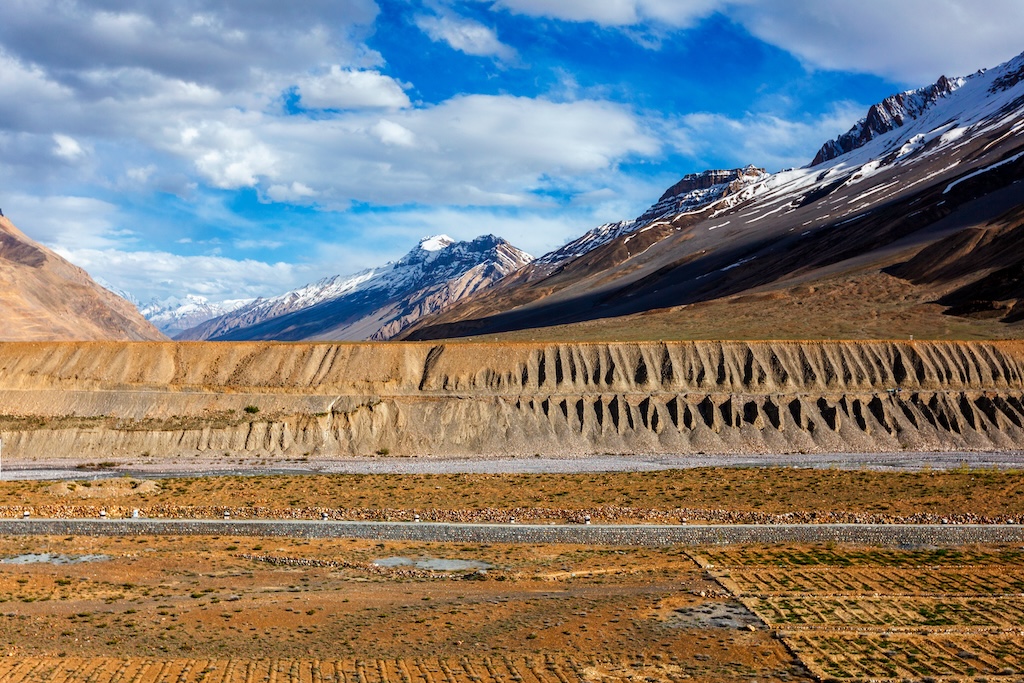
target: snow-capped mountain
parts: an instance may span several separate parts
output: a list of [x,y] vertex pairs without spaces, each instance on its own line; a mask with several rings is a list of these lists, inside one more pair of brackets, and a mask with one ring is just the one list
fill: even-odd
[[562,247],[537,258],[534,268],[544,268],[548,273],[559,265],[585,254],[624,235],[644,229],[665,216],[700,211],[705,209],[727,195],[736,193],[742,188],[764,177],[766,173],[764,169],[749,166],[741,169],[723,170],[710,170],[685,176],[663,194],[659,201],[635,219],[605,224],[593,229]]
[[862,146],[874,138],[900,127],[922,115],[940,99],[946,97],[965,83],[967,78],[956,78],[952,79],[942,76],[937,82],[927,87],[895,94],[870,107],[867,115],[856,123],[847,133],[825,143],[811,162],[811,167],[823,163]]
[[500,238],[488,234],[467,242],[457,242],[444,234],[426,238],[400,260],[350,275],[329,277],[279,296],[255,301],[179,334],[176,339],[244,340],[265,339],[288,340],[346,340],[391,338],[424,315],[442,310],[453,303],[488,286],[530,262],[532,257]]
[[[686,184],[672,188],[640,219],[601,226],[559,250],[538,258],[534,277],[513,276],[486,293],[416,326],[405,337],[423,339],[496,333],[587,321],[588,334],[617,317],[644,314],[635,324],[691,319],[690,305],[723,302],[714,324],[737,315],[725,302],[752,290],[751,300],[771,294],[772,301],[808,303],[823,292],[832,292],[820,308],[823,329],[865,329],[885,323],[877,308],[864,304],[865,320],[855,321],[851,312],[875,291],[863,288],[866,277],[893,289],[896,303],[883,296],[881,306],[919,305],[912,312],[936,324],[922,329],[933,336],[943,321],[930,318],[936,302],[947,307],[947,315],[981,312],[1010,324],[1024,315],[1024,173],[1024,53],[1005,64],[961,78],[942,78],[926,88],[896,94],[871,107],[863,120],[846,133],[824,144],[809,166],[769,174],[747,169],[722,189],[723,179],[713,171],[704,190]],[[749,317],[752,336],[771,334],[770,316],[760,313]],[[819,321],[793,314],[801,324]],[[835,303],[853,297],[848,306]]]
[[154,300],[142,307],[134,298],[128,299],[138,306],[142,314],[162,332],[171,337],[213,318],[224,315],[252,302],[252,298],[212,302],[202,296],[189,294],[182,298],[172,297],[161,300]]

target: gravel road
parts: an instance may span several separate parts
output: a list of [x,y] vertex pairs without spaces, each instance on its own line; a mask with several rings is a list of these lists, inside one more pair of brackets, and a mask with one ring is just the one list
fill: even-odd
[[888,453],[770,454],[732,455],[697,454],[671,455],[604,455],[560,458],[548,457],[497,458],[385,457],[314,459],[307,461],[293,461],[269,465],[266,461],[238,462],[219,462],[215,460],[192,460],[119,463],[104,471],[70,468],[67,461],[43,462],[5,462],[0,478],[8,480],[63,480],[122,476],[126,474],[141,477],[169,477],[262,474],[443,474],[472,473],[476,474],[569,473],[648,471],[705,467],[789,467],[827,469],[868,469],[882,471],[917,471],[922,469],[947,470],[967,466],[973,468],[1024,468],[1024,451],[1000,452]]

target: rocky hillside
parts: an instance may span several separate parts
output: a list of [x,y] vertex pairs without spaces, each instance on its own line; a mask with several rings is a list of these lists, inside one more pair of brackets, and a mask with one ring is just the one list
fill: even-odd
[[85,271],[71,264],[57,254],[27,237],[5,217],[0,218],[0,341],[94,340],[157,340],[166,338],[142,317],[132,304],[97,284]]
[[177,335],[181,340],[379,340],[390,339],[424,316],[442,311],[458,301],[489,286],[530,262],[532,257],[492,234],[467,242],[457,242],[443,235],[424,239],[399,261],[348,276],[334,276],[270,299],[260,299]]
[[255,343],[137,344],[0,344],[0,429],[4,433],[5,459],[86,462],[189,456],[323,457],[378,454],[447,456],[565,454],[875,452],[1019,449],[1024,440],[1024,344],[1017,342],[973,343],[913,342],[677,342],[620,344],[295,344]]
[[[1004,65],[960,79],[941,79],[929,88],[896,95],[871,108],[863,121],[842,137],[825,145],[812,165],[771,174],[744,168],[708,202],[678,202],[676,196],[691,196],[692,178],[672,189],[640,220],[599,228],[490,290],[416,324],[405,336],[413,340],[502,334],[505,339],[598,339],[838,337],[851,338],[906,336],[1000,337],[1021,335],[1018,300],[1024,300],[1024,260],[1017,248],[1004,249],[994,260],[992,242],[1010,245],[1024,215],[1024,59],[1022,55]],[[953,250],[974,267],[937,269],[925,275],[921,265],[936,253]],[[718,172],[709,172],[708,185],[721,188]]]

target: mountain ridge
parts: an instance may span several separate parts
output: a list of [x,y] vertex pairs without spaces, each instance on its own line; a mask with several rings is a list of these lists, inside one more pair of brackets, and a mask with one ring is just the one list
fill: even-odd
[[397,334],[424,315],[441,310],[455,301],[488,286],[533,259],[501,238],[486,234],[468,242],[457,242],[444,234],[422,239],[415,248],[396,261],[349,275],[331,276],[276,297],[260,299],[183,332],[174,338],[182,340],[324,340],[387,339]]

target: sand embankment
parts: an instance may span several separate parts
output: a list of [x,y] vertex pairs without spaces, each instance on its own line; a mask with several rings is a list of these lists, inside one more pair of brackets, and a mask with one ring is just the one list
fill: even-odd
[[7,458],[74,461],[226,453],[261,456],[444,455],[448,456],[623,453],[784,453],[976,450],[1017,449],[1024,441],[1024,344],[1017,342],[658,342],[652,343],[532,344],[411,343],[355,344],[201,343],[0,343],[0,428]]

